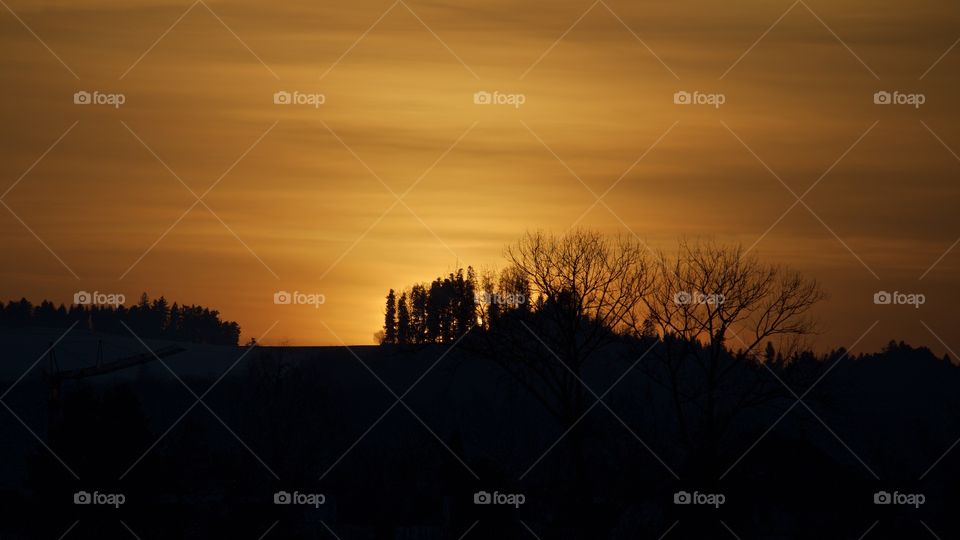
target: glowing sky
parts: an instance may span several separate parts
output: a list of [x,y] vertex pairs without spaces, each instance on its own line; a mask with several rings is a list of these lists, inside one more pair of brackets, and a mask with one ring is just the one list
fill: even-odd
[[[0,298],[48,298],[69,303],[77,289],[152,295],[215,307],[243,326],[245,340],[275,326],[264,342],[306,344],[370,343],[380,324],[384,292],[446,272],[459,262],[480,267],[501,264],[501,248],[527,229],[567,230],[575,222],[612,233],[631,231],[655,248],[670,248],[679,235],[704,235],[753,246],[768,260],[787,263],[821,280],[830,297],[820,308],[822,347],[850,345],[876,320],[881,321],[860,346],[873,350],[892,337],[930,346],[938,352],[960,347],[955,324],[960,248],[947,252],[960,235],[956,206],[960,192],[958,93],[960,13],[951,1],[662,2],[589,1],[487,2],[363,0],[342,3],[233,1],[6,0],[0,15],[0,186],[5,208],[0,208]],[[928,300],[922,308],[873,305],[876,290],[923,292]],[[325,294],[322,307],[274,305],[277,289]],[[74,105],[73,94],[81,90],[124,94],[122,107]],[[922,107],[873,104],[878,90],[925,94]],[[678,91],[724,94],[723,106],[675,105],[672,97]],[[321,106],[273,104],[273,93],[282,90],[325,95]],[[475,91],[524,94],[522,107],[474,104]]]

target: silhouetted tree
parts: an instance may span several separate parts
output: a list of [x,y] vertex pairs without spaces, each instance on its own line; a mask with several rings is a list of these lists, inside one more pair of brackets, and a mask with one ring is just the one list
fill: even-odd
[[384,343],[389,344],[395,344],[397,341],[396,310],[397,308],[395,291],[391,288],[386,298],[386,303],[384,323]]
[[410,320],[409,311],[407,305],[407,297],[406,292],[403,292],[398,300],[397,309],[397,343],[405,345],[411,343]]
[[677,254],[670,256],[660,253],[656,261],[656,279],[650,292],[631,314],[629,321],[635,334],[641,334],[640,324],[652,325],[665,340],[641,366],[659,384],[667,388],[673,398],[677,424],[682,440],[688,443],[696,440],[697,448],[691,448],[705,476],[718,472],[709,469],[717,464],[718,447],[734,415],[748,407],[762,404],[778,396],[782,389],[758,363],[759,347],[766,341],[776,339],[782,351],[790,352],[798,348],[802,338],[816,330],[808,311],[824,296],[819,284],[785,268],[760,262],[756,254],[747,254],[742,246],[726,246],[707,241],[681,240]]
[[412,342],[417,344],[424,343],[427,339],[427,316],[428,296],[426,288],[421,284],[414,284],[411,290],[411,308],[410,323]]
[[151,302],[145,292],[137,304],[128,309],[124,306],[72,305],[68,308],[61,304],[58,308],[49,300],[44,300],[35,308],[26,298],[18,302],[9,302],[0,312],[0,324],[12,326],[35,325],[53,327],[65,327],[78,322],[78,327],[99,332],[128,334],[124,324],[142,338],[163,338],[173,340],[236,346],[239,342],[241,328],[236,322],[222,320],[219,312],[200,306],[180,306],[176,303],[169,309],[163,296]]

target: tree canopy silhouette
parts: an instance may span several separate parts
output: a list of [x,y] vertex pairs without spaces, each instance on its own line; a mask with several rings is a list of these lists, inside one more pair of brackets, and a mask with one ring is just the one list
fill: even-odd
[[129,333],[124,324],[141,338],[154,338],[220,345],[236,346],[239,342],[241,329],[238,323],[221,319],[220,312],[198,305],[180,305],[174,302],[171,306],[163,296],[151,301],[145,292],[134,306],[86,305],[57,306],[46,299],[36,306],[24,298],[18,301],[9,301],[5,306],[0,302],[0,324],[11,326],[23,326],[68,327],[75,322],[84,328],[100,332],[123,334]]

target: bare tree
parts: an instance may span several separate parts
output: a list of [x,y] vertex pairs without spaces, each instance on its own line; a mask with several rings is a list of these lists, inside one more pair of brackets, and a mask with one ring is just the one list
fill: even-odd
[[[625,237],[606,237],[595,231],[575,230],[561,236],[539,232],[528,233],[506,248],[505,255],[511,265],[501,274],[499,294],[513,300],[512,304],[498,306],[497,316],[483,336],[485,341],[484,356],[494,359],[558,420],[562,428],[571,430],[567,435],[574,461],[575,486],[582,488],[585,481],[585,459],[583,454],[584,424],[580,422],[593,400],[583,381],[585,365],[603,348],[620,339],[618,332],[625,329],[628,318],[641,304],[651,284],[651,265],[644,245]],[[523,293],[530,305],[520,305],[515,302]],[[494,280],[487,279],[488,291]]]
[[735,416],[746,408],[767,402],[779,395],[780,385],[773,385],[760,364],[760,349],[775,340],[783,351],[792,351],[816,329],[809,310],[825,296],[818,283],[784,267],[761,262],[756,254],[747,254],[741,246],[726,246],[712,242],[682,240],[675,256],[660,254],[655,263],[656,279],[642,306],[629,317],[631,328],[638,335],[648,333],[651,328],[664,340],[654,356],[657,365],[645,364],[644,369],[671,394],[683,443],[695,442],[707,460],[714,460],[719,441]]

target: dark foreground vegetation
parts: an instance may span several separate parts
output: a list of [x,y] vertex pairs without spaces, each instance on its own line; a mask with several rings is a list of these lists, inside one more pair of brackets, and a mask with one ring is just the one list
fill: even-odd
[[[380,347],[302,349],[232,348],[239,361],[224,378],[141,377],[66,385],[58,398],[46,400],[42,379],[29,376],[3,399],[49,446],[39,443],[12,415],[0,416],[0,431],[12,436],[0,449],[4,462],[0,528],[2,538],[57,538],[78,521],[66,538],[138,538],[541,539],[729,538],[754,539],[956,538],[960,528],[955,509],[960,475],[960,455],[951,452],[960,433],[960,370],[951,359],[895,341],[878,353],[812,352],[802,340],[816,329],[808,310],[824,295],[815,282],[726,246],[684,242],[675,256],[649,255],[641,244],[580,232],[562,238],[530,234],[507,251],[508,268],[478,276],[469,269],[389,296]],[[119,508],[73,504],[74,492],[122,493],[127,499]],[[274,504],[282,495],[323,495],[322,504]],[[885,493],[899,502],[922,494],[922,504],[882,504]]]
[[108,333],[128,335],[131,331],[143,338],[160,338],[169,340],[220,345],[238,345],[241,329],[237,322],[222,320],[219,312],[199,305],[180,305],[174,301],[172,305],[162,296],[151,302],[147,294],[143,292],[137,304],[127,307],[123,305],[93,305],[73,304],[68,307],[63,304],[57,305],[46,299],[36,306],[25,298],[18,301],[9,301],[5,306],[0,302],[0,326],[18,327],[36,326],[66,329],[75,323],[81,328]]

